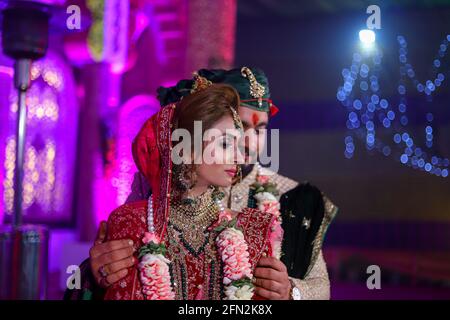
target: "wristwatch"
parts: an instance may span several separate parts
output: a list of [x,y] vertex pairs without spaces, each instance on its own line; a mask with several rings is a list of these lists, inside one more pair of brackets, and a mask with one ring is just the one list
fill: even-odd
[[294,282],[291,279],[290,281],[291,285],[290,296],[291,300],[301,300],[301,293],[299,288],[295,286]]

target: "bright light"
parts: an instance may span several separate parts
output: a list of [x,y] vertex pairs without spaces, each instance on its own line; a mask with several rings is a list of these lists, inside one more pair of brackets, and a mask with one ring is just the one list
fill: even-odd
[[360,40],[365,47],[372,47],[375,42],[375,37],[376,39],[375,33],[374,31],[366,29],[364,29],[359,32],[359,36]]

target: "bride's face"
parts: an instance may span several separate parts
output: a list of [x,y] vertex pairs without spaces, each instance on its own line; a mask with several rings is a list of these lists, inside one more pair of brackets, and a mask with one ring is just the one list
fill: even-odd
[[235,127],[234,121],[231,116],[225,116],[214,124],[211,129],[207,130],[204,135],[203,151],[201,163],[196,165],[197,185],[207,186],[212,185],[220,187],[227,187],[231,185],[237,172],[237,165],[238,161],[242,161],[238,149],[238,145],[241,134]]

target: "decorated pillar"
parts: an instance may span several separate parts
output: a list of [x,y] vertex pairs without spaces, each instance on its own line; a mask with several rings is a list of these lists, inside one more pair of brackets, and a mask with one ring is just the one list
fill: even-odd
[[194,0],[189,1],[188,14],[188,25],[186,61],[185,70],[187,76],[193,72],[201,68],[232,68],[234,61],[235,36],[237,4],[235,0],[217,0],[213,1],[207,0]]
[[79,238],[83,241],[91,241],[100,220],[106,219],[110,211],[117,207],[115,189],[111,184],[115,158],[115,145],[117,122],[117,116],[121,101],[121,77],[126,64],[128,37],[129,0],[85,0],[77,3],[90,19],[88,26],[82,37],[78,36],[66,39],[65,49],[72,63],[81,65],[80,88],[82,104],[80,115],[80,128],[78,158],[77,193],[77,200],[75,211],[79,228]]

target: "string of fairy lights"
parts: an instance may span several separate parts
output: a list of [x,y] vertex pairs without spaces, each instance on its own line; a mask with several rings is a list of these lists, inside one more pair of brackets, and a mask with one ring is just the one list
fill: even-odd
[[[393,157],[404,165],[444,178],[448,177],[449,159],[437,154],[433,147],[435,134],[435,130],[433,126],[434,116],[432,110],[433,95],[446,80],[445,60],[449,50],[450,34],[441,43],[437,54],[433,62],[432,78],[423,82],[418,81],[414,68],[408,61],[408,51],[407,42],[403,36],[396,37],[399,47],[400,76],[397,90],[399,95],[395,102],[391,99],[384,98],[380,91],[380,75],[382,71],[382,64],[383,54],[380,48],[375,47],[370,50],[361,49],[353,54],[352,65],[342,70],[343,84],[337,91],[337,98],[346,109],[348,113],[346,124],[348,132],[344,140],[345,144],[344,156],[349,159],[353,157],[355,150],[355,139],[359,139],[365,142],[366,150],[375,150],[383,154],[387,157]],[[409,124],[407,91],[412,82],[412,91],[416,91],[426,99],[427,110],[424,114],[425,119],[422,134],[417,134]]]

